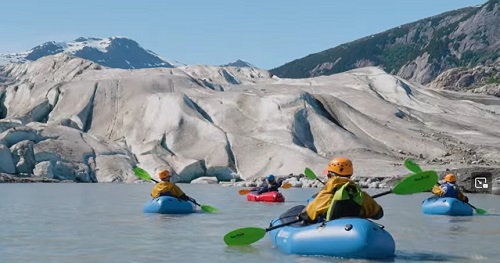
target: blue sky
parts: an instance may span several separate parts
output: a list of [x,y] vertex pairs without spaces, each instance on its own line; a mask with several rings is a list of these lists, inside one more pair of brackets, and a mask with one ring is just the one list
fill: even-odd
[[182,0],[178,1],[168,0],[123,0],[119,1],[101,0],[76,1],[72,0],[2,0],[0,12],[0,53],[9,53],[27,50],[46,41],[69,41],[81,36],[94,37],[124,36],[134,39],[142,46],[153,51],[167,59],[189,64],[224,64],[240,58],[264,69],[270,69],[291,61],[362,37],[389,29],[396,26],[463,7],[484,4],[486,0],[313,0],[306,1],[286,0],[279,1],[265,0]]

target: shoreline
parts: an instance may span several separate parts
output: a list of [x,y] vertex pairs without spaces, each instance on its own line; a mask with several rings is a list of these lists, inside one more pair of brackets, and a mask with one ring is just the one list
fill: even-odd
[[[403,176],[392,176],[390,177],[356,177],[351,180],[357,183],[361,189],[390,189]],[[228,181],[218,181],[212,177],[200,177],[189,183],[192,184],[217,184],[224,187],[256,187],[260,185],[264,182],[264,178],[260,178],[244,181],[238,181],[234,180]],[[44,177],[30,177],[26,176],[22,177],[14,176],[10,174],[0,173],[0,184],[3,183],[82,183],[69,180],[61,180]],[[319,188],[323,187],[323,184],[317,180],[312,180],[302,175],[277,176],[277,180],[281,180],[284,183],[290,183],[293,188]],[[460,187],[464,193],[475,193],[500,195],[500,180],[493,181],[490,190],[475,191],[465,185],[465,184],[470,183],[470,177],[467,178],[461,180]],[[137,180],[130,183],[142,183],[142,180]]]

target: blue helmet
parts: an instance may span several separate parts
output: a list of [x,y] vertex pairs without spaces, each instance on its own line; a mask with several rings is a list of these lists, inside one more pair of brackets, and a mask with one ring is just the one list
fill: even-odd
[[272,175],[269,175],[265,178],[269,181],[274,181],[275,180],[275,176],[271,174]]

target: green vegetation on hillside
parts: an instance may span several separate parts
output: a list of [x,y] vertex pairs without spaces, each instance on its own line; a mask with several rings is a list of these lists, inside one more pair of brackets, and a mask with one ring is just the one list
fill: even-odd
[[485,84],[500,84],[500,78],[497,78],[495,74],[491,74],[485,82]]
[[[295,78],[302,78],[321,75],[328,75],[345,71],[369,64],[383,67],[388,73],[396,73],[407,63],[426,53],[430,54],[428,63],[434,63],[438,66],[436,70],[441,71],[451,67],[471,67],[489,61],[493,61],[499,57],[498,53],[480,49],[461,51],[461,42],[472,39],[488,47],[488,32],[483,28],[478,28],[474,35],[461,34],[456,37],[453,33],[460,28],[462,23],[478,13],[481,8],[472,7],[455,10],[391,29],[387,31],[340,45],[336,47],[295,60],[277,68],[270,70],[272,74],[282,77]],[[499,4],[500,0],[491,0],[482,6],[491,11]]]

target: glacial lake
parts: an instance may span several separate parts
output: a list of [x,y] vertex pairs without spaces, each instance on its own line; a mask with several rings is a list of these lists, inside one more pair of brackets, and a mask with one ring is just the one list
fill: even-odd
[[[376,261],[288,255],[273,247],[268,236],[249,246],[229,247],[224,244],[223,236],[230,231],[242,227],[267,227],[270,221],[289,208],[303,203],[319,189],[305,189],[297,188],[281,190],[287,199],[285,203],[276,204],[248,202],[245,196],[237,195],[240,188],[215,185],[178,184],[182,189],[200,203],[215,206],[222,211],[218,214],[199,213],[186,215],[170,215],[146,214],[142,212],[144,204],[150,200],[149,193],[153,184],[0,184],[0,262],[11,263],[39,262],[44,263],[115,263],[182,262],[202,263],[209,262],[233,262],[244,263],[267,262],[372,262]],[[388,262],[500,262],[500,196],[469,194],[471,204],[490,211],[488,215],[464,217],[431,216],[422,214],[420,204],[429,194],[421,193],[413,195],[401,196],[391,194],[376,199],[384,207],[385,217],[375,222],[383,224],[396,240],[396,257]],[[369,189],[369,193],[373,194],[387,189]]]

